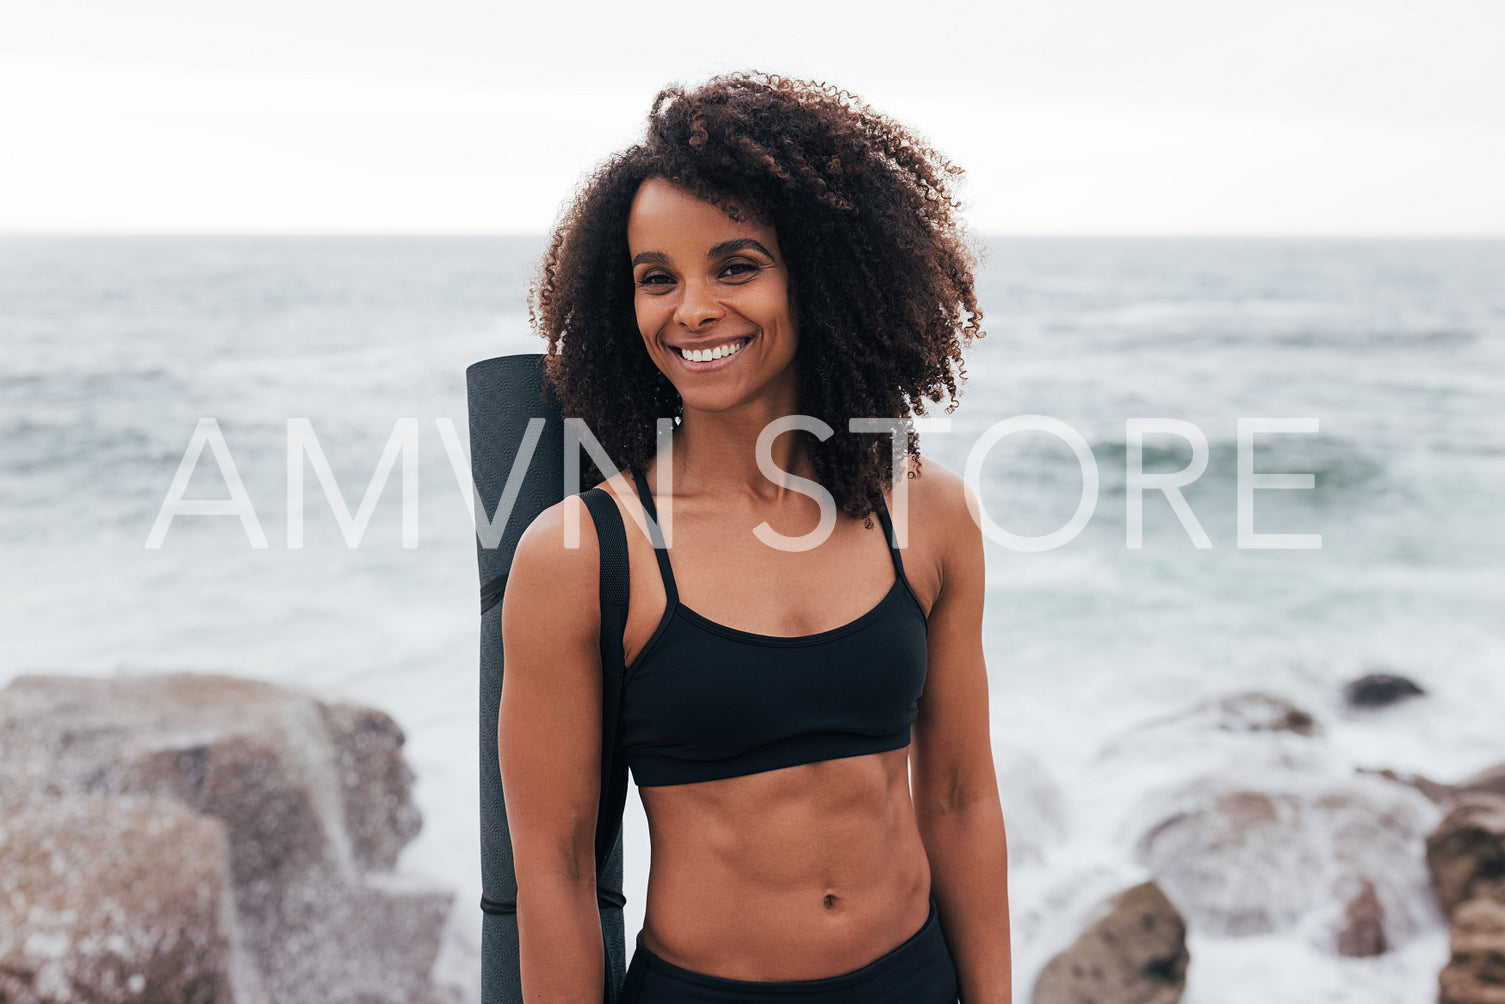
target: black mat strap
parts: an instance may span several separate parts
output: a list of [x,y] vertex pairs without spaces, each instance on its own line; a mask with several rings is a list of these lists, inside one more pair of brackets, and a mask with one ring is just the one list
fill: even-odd
[[503,573],[486,582],[480,589],[481,610],[482,616],[490,611],[495,605],[501,601],[504,595],[508,577],[507,573]]
[[[516,915],[516,901],[500,901],[491,899],[483,895],[480,900],[480,907],[483,913],[505,916]],[[625,907],[625,896],[619,891],[606,888],[598,888],[598,905],[603,908],[610,908],[621,909]]]

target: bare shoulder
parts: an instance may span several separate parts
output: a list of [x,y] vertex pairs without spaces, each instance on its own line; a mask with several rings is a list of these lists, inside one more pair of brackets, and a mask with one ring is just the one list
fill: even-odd
[[[906,523],[904,562],[907,576],[927,615],[933,614],[948,586],[971,577],[982,560],[981,535],[973,516],[971,495],[962,476],[933,459],[921,456],[918,466],[912,458],[906,459],[904,487],[906,498],[902,517]],[[897,522],[901,509],[891,506]]]
[[503,604],[503,621],[521,618],[533,624],[543,620],[566,629],[572,626],[594,632],[599,624],[598,586],[599,568],[599,549],[593,521],[582,499],[572,495],[544,510],[532,521],[517,543]]
[[954,544],[959,540],[970,540],[978,529],[975,515],[977,502],[962,476],[934,459],[922,455],[918,465],[910,458],[906,463],[907,488],[909,493],[912,518],[920,529],[938,542]]

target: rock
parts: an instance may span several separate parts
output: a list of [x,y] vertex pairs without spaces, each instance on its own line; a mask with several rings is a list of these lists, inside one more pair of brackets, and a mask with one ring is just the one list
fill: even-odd
[[1358,772],[1371,774],[1414,787],[1435,803],[1448,803],[1467,793],[1479,793],[1505,796],[1505,763],[1482,771],[1459,782],[1451,784],[1434,781],[1421,775],[1399,773],[1390,769],[1357,768]]
[[1440,974],[1438,1004],[1505,1004],[1505,904],[1483,898],[1462,903],[1456,909],[1450,941],[1450,960]]
[[1128,762],[1161,767],[1168,763],[1182,763],[1191,757],[1206,770],[1216,765],[1246,765],[1253,761],[1273,766],[1315,766],[1328,755],[1324,745],[1313,740],[1323,735],[1321,727],[1309,712],[1278,696],[1264,692],[1252,691],[1198,702],[1183,709],[1139,723],[1105,743],[1094,758],[1108,770],[1122,770]]
[[0,799],[14,792],[36,795],[148,795],[169,799],[221,825],[228,845],[229,901],[248,955],[274,1004],[420,1002],[435,999],[429,976],[451,899],[447,893],[401,885],[383,875],[419,826],[409,795],[411,775],[401,757],[402,734],[386,715],[368,709],[325,704],[306,694],[271,684],[221,676],[173,675],[110,679],[22,677],[0,692]]
[[1413,697],[1425,695],[1425,691],[1411,680],[1401,675],[1384,672],[1376,672],[1367,674],[1347,684],[1343,691],[1344,702],[1351,709],[1369,709],[1385,707]]
[[1068,947],[1047,962],[1033,988],[1032,1004],[1175,1004],[1184,992],[1189,955],[1185,942],[1186,926],[1179,912],[1155,883],[1148,882],[1123,891],[1108,902],[1105,912]]
[[1384,910],[1376,894],[1373,884],[1367,879],[1361,879],[1359,892],[1347,905],[1344,916],[1344,925],[1338,933],[1336,944],[1338,954],[1349,957],[1368,957],[1382,955],[1387,949],[1387,941],[1384,928]]
[[1388,768],[1381,769],[1357,767],[1354,772],[1359,775],[1371,775],[1414,788],[1432,802],[1440,804],[1451,800],[1456,794],[1452,786],[1434,781],[1421,775],[1400,773]]
[[1491,794],[1505,797],[1505,763],[1484,770],[1451,786],[1455,794],[1472,793]]
[[1287,732],[1302,736],[1314,736],[1320,732],[1314,717],[1308,712],[1277,696],[1261,692],[1248,692],[1207,702],[1199,708],[1218,728],[1229,731],[1268,731]]
[[264,1004],[266,997],[238,942],[225,829],[220,821],[193,812],[175,800],[149,797],[71,795],[7,801],[0,835],[0,1000],[13,1004],[74,1001],[103,1003],[164,1001]]
[[1450,917],[1462,902],[1486,897],[1505,904],[1505,797],[1484,793],[1463,794],[1426,841],[1426,861],[1431,873],[1438,903]]
[[[1251,935],[1292,929],[1307,918],[1323,916],[1335,904],[1349,903],[1366,882],[1372,887],[1384,922],[1371,938],[1392,946],[1436,922],[1422,860],[1423,837],[1436,814],[1431,805],[1414,792],[1375,780],[1329,781],[1293,773],[1274,775],[1259,789],[1247,788],[1247,777],[1210,776],[1148,796],[1135,815],[1149,821],[1137,842],[1136,855],[1199,931],[1228,935]],[[1338,941],[1335,931],[1318,939],[1332,951]],[[1347,919],[1332,917],[1335,927]]]
[[1196,702],[1182,709],[1139,723],[1108,739],[1096,752],[1090,768],[1095,776],[1089,783],[1106,785],[1109,800],[1117,800],[1116,793],[1143,786],[1143,777],[1183,774],[1188,770],[1245,774],[1269,771],[1329,771],[1336,759],[1319,723],[1309,712],[1283,698],[1266,692],[1250,691]]
[[1319,735],[1321,730],[1311,713],[1276,695],[1258,691],[1251,691],[1200,702],[1187,710],[1151,723],[1149,727],[1172,723],[1199,725],[1227,732],[1283,732],[1306,737]]
[[1453,919],[1450,961],[1439,976],[1439,1004],[1505,1004],[1505,797],[1488,790],[1501,772],[1497,767],[1455,787],[1460,792],[1448,813],[1427,840],[1426,855],[1438,903]]
[[395,867],[400,851],[419,833],[422,821],[410,795],[414,776],[401,752],[405,737],[393,718],[375,709],[345,704],[320,704],[323,722],[334,748],[346,825],[357,865],[365,870],[388,871]]

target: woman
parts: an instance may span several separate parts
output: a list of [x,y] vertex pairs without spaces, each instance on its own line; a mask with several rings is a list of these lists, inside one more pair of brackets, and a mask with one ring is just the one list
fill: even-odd
[[[600,167],[562,216],[534,292],[534,321],[549,340],[549,374],[569,416],[580,416],[626,476],[607,482],[629,529],[630,606],[623,643],[628,665],[621,731],[650,827],[652,849],[645,918],[624,991],[628,1001],[1010,1001],[1005,837],[989,743],[988,691],[980,637],[984,582],[981,538],[961,478],[918,456],[917,440],[851,430],[850,419],[886,418],[894,430],[928,401],[954,400],[963,345],[980,332],[971,265],[948,185],[958,170],[894,122],[833,87],[742,73],[658,95],[645,141]],[[574,497],[540,515],[519,544],[503,609],[506,669],[499,747],[515,858],[524,997],[531,1001],[599,1001],[604,977],[592,858],[600,747],[598,552],[590,530],[569,548],[563,528],[584,509]],[[673,532],[666,549],[632,528],[660,518]],[[789,416],[813,416],[816,433],[779,431]],[[678,420],[666,444],[654,435],[659,416]],[[891,521],[895,484],[907,498]]]

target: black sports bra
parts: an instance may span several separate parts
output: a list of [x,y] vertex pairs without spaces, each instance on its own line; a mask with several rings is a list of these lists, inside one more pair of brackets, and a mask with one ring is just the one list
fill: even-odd
[[[760,635],[727,627],[697,614],[680,602],[666,548],[655,548],[666,594],[666,609],[653,635],[625,672],[620,733],[627,761],[639,787],[670,785],[734,777],[800,764],[907,747],[927,673],[926,617],[905,576],[889,515],[881,505],[878,513],[896,571],[894,585],[876,606],[848,624],[814,634],[794,637]],[[633,471],[639,496],[649,516],[657,523],[656,508],[643,475]]]

